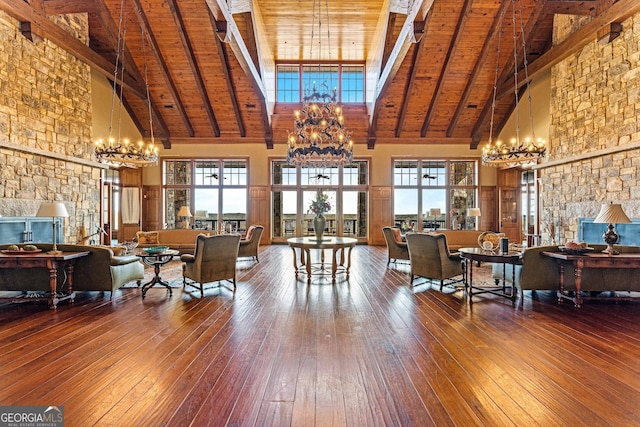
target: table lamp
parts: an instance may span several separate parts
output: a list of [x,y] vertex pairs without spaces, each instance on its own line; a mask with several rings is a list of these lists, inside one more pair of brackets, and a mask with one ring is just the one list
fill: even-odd
[[52,217],[53,237],[53,245],[52,250],[47,253],[57,255],[63,252],[57,249],[57,240],[55,218],[58,217],[67,217],[69,216],[65,206],[62,202],[42,202],[36,214],[37,217]]
[[478,208],[468,208],[467,211],[467,217],[475,217],[474,224],[474,229],[478,230],[478,222],[477,218],[481,216],[481,210]]
[[192,215],[188,206],[182,206],[178,212],[178,216],[181,217],[185,218],[182,223],[182,225],[184,229],[188,229],[189,227],[189,220],[192,216]]
[[608,229],[602,236],[604,241],[608,247],[601,252],[606,254],[613,255],[620,253],[618,251],[614,250],[613,245],[617,243],[619,239],[619,235],[614,230],[614,224],[631,223],[631,221],[623,210],[620,204],[609,203],[611,204],[603,204],[599,213],[593,222],[596,223],[609,223]]

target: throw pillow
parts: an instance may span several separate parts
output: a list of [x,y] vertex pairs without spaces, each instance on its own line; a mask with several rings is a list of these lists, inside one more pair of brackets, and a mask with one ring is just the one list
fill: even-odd
[[392,228],[393,233],[394,237],[394,240],[399,243],[402,243],[403,241],[401,233],[401,230],[398,228]]
[[253,232],[254,232],[255,228],[253,225],[249,227],[246,233],[245,240],[251,240]]
[[137,239],[139,244],[157,244],[159,243],[158,238],[158,232],[156,231],[148,232],[138,231],[136,234]]

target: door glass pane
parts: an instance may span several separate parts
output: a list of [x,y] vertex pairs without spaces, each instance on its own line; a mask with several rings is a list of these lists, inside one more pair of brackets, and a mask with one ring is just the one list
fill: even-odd
[[224,225],[224,230],[227,232],[242,232],[246,231],[247,205],[247,188],[225,188],[223,191],[223,204],[222,208]]
[[167,209],[166,228],[171,229],[178,229],[183,227],[183,221],[185,219],[178,216],[179,209],[183,206],[189,206],[190,196],[190,189],[166,189],[165,192],[166,203]]
[[366,237],[367,221],[367,211],[366,209],[367,205],[366,192],[352,191],[343,191],[343,235],[347,237]]
[[395,226],[400,227],[403,232],[414,230],[416,230],[415,224],[417,223],[418,203],[418,189],[404,189],[400,188],[395,190],[394,195],[394,220]]
[[429,230],[442,229],[447,227],[447,223],[446,219],[447,215],[446,202],[446,189],[424,189],[422,192],[422,204],[423,212],[422,221],[423,230]]
[[475,189],[452,189],[451,192],[450,228],[453,229],[474,229],[475,225],[474,218],[467,217],[467,209],[472,208],[476,206]]
[[279,191],[273,192],[272,198],[273,214],[273,230],[272,232],[274,237],[296,237],[297,221],[297,194],[295,190],[293,191]]
[[217,188],[197,188],[194,190],[195,194],[195,206],[192,212],[194,216],[194,226],[201,229],[216,230],[217,226],[218,198],[219,193]]

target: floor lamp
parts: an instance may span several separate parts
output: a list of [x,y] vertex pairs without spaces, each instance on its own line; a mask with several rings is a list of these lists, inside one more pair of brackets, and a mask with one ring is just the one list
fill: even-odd
[[57,249],[57,234],[56,225],[55,221],[56,217],[67,217],[69,216],[65,206],[62,202],[43,202],[40,206],[36,215],[38,217],[52,217],[53,237],[53,245],[52,250],[47,253],[57,255],[63,253]]

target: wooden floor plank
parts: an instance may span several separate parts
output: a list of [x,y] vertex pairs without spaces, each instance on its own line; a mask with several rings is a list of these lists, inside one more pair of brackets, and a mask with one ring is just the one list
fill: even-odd
[[[75,304],[61,303],[55,311],[40,303],[0,303],[0,405],[64,405],[66,426],[176,425],[249,426],[315,425],[384,426],[429,425],[640,425],[640,302],[586,302],[580,310],[557,302],[553,292],[525,292],[523,308],[497,296],[478,297],[470,307],[463,292],[427,285],[409,286],[409,264],[387,264],[386,248],[363,246],[354,248],[350,280],[339,277],[335,285],[325,278],[307,284],[305,279],[295,280],[290,249],[282,244],[262,247],[259,262],[238,262],[238,290],[210,289],[203,298],[176,288],[171,298],[160,288],[151,289],[143,301],[138,287],[119,290],[112,295],[93,292],[79,294]],[[179,261],[165,267],[162,272],[179,278]]]

